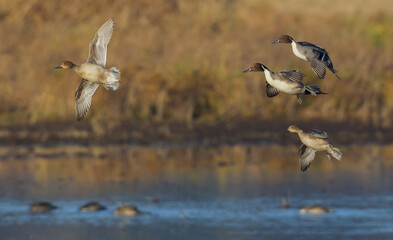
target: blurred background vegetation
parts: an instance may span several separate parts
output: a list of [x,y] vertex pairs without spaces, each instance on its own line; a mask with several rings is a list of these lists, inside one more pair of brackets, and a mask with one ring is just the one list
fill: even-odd
[[[100,87],[94,96],[91,109],[82,124],[96,126],[105,124],[105,131],[125,122],[139,123],[176,122],[188,124],[227,122],[254,119],[267,121],[279,119],[294,120],[323,120],[336,122],[351,121],[378,127],[391,127],[393,112],[393,43],[393,9],[390,1],[326,0],[273,1],[249,0],[210,0],[190,1],[170,0],[70,1],[62,2],[46,0],[35,1],[16,0],[12,1],[0,1],[0,34],[1,38],[0,91],[0,125],[4,127],[15,125],[31,125],[51,123],[81,124],[75,122],[74,93],[81,79],[72,71],[57,71],[52,68],[67,59],[79,64],[86,61],[89,43],[100,26],[112,16],[116,19],[116,28],[108,48],[107,67],[117,66],[122,72],[122,86],[114,93]],[[305,83],[320,86],[328,95],[315,97],[309,96],[303,98],[303,104],[299,105],[295,97],[283,94],[271,99],[266,98],[264,76],[259,73],[241,73],[255,62],[262,62],[275,72],[284,69],[298,69],[305,73]],[[328,50],[342,81],[329,72],[324,80],[318,80],[307,63],[294,56],[289,45],[271,45],[281,34],[288,34],[298,41],[307,41],[323,46]]]

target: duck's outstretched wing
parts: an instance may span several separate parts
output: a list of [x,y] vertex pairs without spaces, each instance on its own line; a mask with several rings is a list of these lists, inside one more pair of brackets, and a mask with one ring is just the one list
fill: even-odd
[[312,129],[311,132],[312,136],[323,139],[328,139],[328,135],[327,132],[315,129]]
[[316,75],[321,79],[325,78],[326,72],[326,68],[329,64],[331,61],[326,50],[320,46],[306,42],[299,42],[297,43],[304,47],[308,50],[306,54],[306,59],[310,64],[311,67]]
[[302,72],[295,70],[282,70],[278,73],[284,78],[295,82],[302,82],[304,77],[304,74]]
[[279,94],[279,90],[275,88],[268,83],[266,81],[266,93],[267,97],[271,98]]
[[107,46],[111,38],[114,29],[115,21],[112,17],[108,21],[103,24],[94,37],[91,42],[89,48],[89,55],[87,61],[88,63],[92,63],[105,67],[106,64]]
[[306,146],[307,145],[302,144],[299,150],[299,159],[301,168],[301,171],[306,171],[307,169],[311,164],[315,157],[316,150],[313,149]]
[[310,62],[310,65],[315,74],[321,79],[323,79],[325,77],[326,73],[327,62],[318,60],[319,59],[313,58],[312,59],[308,59],[306,60]]
[[86,115],[89,110],[91,103],[92,97],[99,85],[99,83],[92,82],[85,79],[82,79],[82,80],[77,89],[75,94],[76,108],[77,121],[81,121]]

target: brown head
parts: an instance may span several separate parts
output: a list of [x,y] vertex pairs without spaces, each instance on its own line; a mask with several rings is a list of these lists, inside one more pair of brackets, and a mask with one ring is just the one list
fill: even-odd
[[76,66],[75,64],[70,61],[65,61],[60,65],[53,68],[56,69],[62,69],[60,68],[66,69],[70,69],[74,67],[75,66]]
[[300,128],[294,125],[292,125],[288,127],[287,131],[290,132],[295,133],[299,133],[303,132]]
[[295,40],[294,39],[288,35],[283,35],[279,37],[278,40],[277,40],[271,43],[274,43],[272,44],[277,43],[293,43],[291,42]]
[[268,70],[268,68],[262,64],[260,63],[255,63],[253,66],[242,72],[262,71],[267,70]]

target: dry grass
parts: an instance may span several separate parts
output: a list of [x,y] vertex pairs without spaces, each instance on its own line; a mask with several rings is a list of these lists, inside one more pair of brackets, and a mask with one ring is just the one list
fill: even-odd
[[[74,92],[80,79],[71,71],[56,71],[51,68],[64,60],[71,60],[77,63],[84,62],[87,57],[89,43],[98,28],[112,15],[117,21],[116,29],[109,47],[108,67],[116,66],[122,71],[123,83],[117,92],[110,92],[100,88],[94,97],[92,108],[86,120],[99,132],[112,129],[105,124],[123,121],[181,121],[186,122],[242,119],[252,117],[271,119],[281,117],[297,119],[310,119],[317,118],[341,121],[354,120],[373,125],[389,127],[393,116],[393,67],[392,49],[393,23],[393,11],[388,0],[372,1],[307,0],[295,1],[219,0],[184,1],[172,0],[146,1],[68,1],[64,4],[47,0],[39,1],[16,1],[0,3],[0,34],[1,38],[0,79],[2,86],[0,90],[0,121],[2,125],[65,121],[74,121]],[[264,81],[261,74],[244,74],[240,72],[256,61],[264,63],[273,70],[288,69],[298,69],[306,73],[306,84],[317,84],[330,95],[304,98],[303,106],[298,105],[295,97],[282,94],[273,99],[268,99],[264,94]],[[305,40],[327,47],[343,81],[339,81],[329,72],[323,81],[317,79],[306,62],[297,58],[291,53],[288,45],[272,45],[271,41],[286,32],[299,41]]]

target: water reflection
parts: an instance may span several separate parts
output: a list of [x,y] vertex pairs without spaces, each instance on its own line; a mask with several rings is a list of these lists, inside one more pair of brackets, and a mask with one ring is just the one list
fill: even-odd
[[[244,145],[209,147],[187,146],[112,146],[62,146],[52,147],[34,146],[0,147],[0,216],[3,220],[0,224],[0,236],[11,238],[18,232],[18,226],[28,229],[39,235],[41,225],[50,225],[54,229],[52,237],[68,229],[76,232],[71,238],[84,240],[88,235],[83,228],[98,226],[97,234],[93,234],[95,239],[102,239],[110,231],[121,231],[116,233],[118,239],[133,237],[146,240],[146,236],[163,239],[188,239],[215,238],[240,238],[248,239],[261,236],[267,237],[275,231],[281,233],[275,238],[285,238],[302,229],[310,234],[309,239],[323,236],[322,232],[309,229],[313,227],[319,228],[327,224],[333,224],[326,230],[331,237],[346,232],[351,236],[367,236],[378,227],[377,236],[393,234],[393,196],[392,192],[393,146],[380,146],[374,145],[342,147],[343,161],[329,161],[325,155],[319,154],[306,173],[300,171],[297,154],[298,146],[260,145]],[[28,205],[35,200],[50,200],[60,207],[56,212],[40,216],[31,216],[28,212]],[[114,216],[110,213],[122,203],[137,205],[141,210],[153,213],[146,216],[125,219]],[[298,208],[311,204],[321,204],[334,209],[332,216],[313,217],[299,215]],[[100,201],[109,209],[98,213],[79,213],[78,209],[84,202],[93,200]],[[281,197],[289,194],[292,205],[290,209],[281,209]],[[176,232],[167,232],[163,235],[164,228],[175,228]],[[356,233],[357,227],[353,224],[362,225],[364,230]],[[135,237],[130,229],[136,231],[140,237]],[[148,200],[154,198],[159,199],[155,204]],[[273,224],[286,227],[281,229]]]
[[[111,190],[106,188],[125,184],[131,187],[133,191],[143,188],[153,191],[164,186],[182,187],[185,183],[187,187],[202,188],[209,188],[219,194],[239,195],[251,188],[253,192],[258,192],[257,188],[263,188],[265,193],[279,193],[283,187],[283,192],[296,186],[303,188],[313,188],[313,185],[324,188],[324,191],[334,191],[353,190],[365,192],[380,189],[389,189],[392,182],[390,176],[393,164],[393,146],[350,146],[343,149],[343,161],[329,161],[323,154],[319,154],[308,171],[300,173],[297,152],[297,146],[289,146],[265,145],[263,146],[231,146],[209,147],[148,147],[130,146],[82,147],[68,146],[52,148],[35,147],[27,151],[24,147],[8,149],[1,149],[1,156],[5,160],[0,161],[0,188],[2,196],[23,197],[39,197],[56,198],[86,196],[97,193],[101,188],[105,191]],[[357,187],[350,186],[349,182]],[[12,156],[18,156],[17,160]]]

